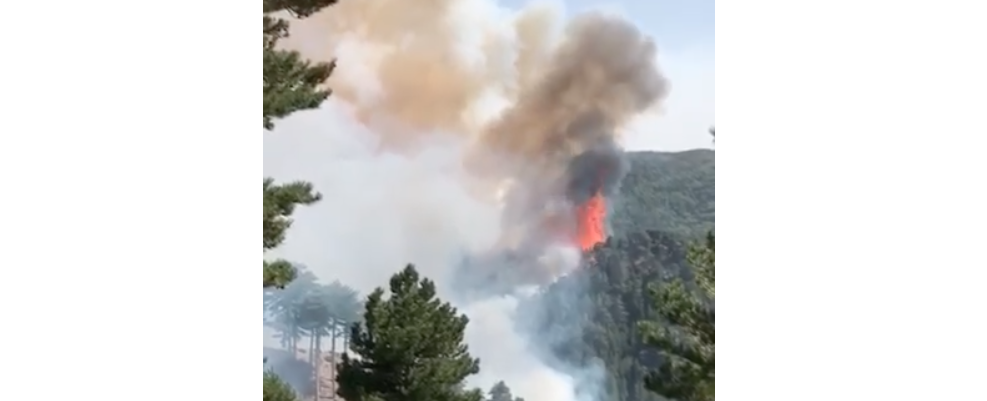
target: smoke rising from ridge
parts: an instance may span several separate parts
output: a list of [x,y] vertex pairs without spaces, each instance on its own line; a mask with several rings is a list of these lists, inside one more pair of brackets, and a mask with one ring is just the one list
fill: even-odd
[[[385,149],[410,152],[421,148],[423,138],[438,134],[470,138],[474,143],[466,161],[475,174],[497,180],[547,168],[558,174],[570,159],[603,136],[618,140],[619,130],[633,116],[650,109],[668,94],[668,83],[657,69],[655,44],[626,20],[599,12],[576,15],[560,32],[560,12],[548,6],[534,6],[513,14],[484,1],[427,0],[419,3],[394,0],[343,1],[308,19],[293,22],[292,35],[284,44],[318,60],[339,59],[339,66],[329,82],[336,97],[353,106],[356,118],[374,130]],[[579,126],[590,119],[597,125],[590,127]],[[502,158],[510,158],[513,163],[503,164]],[[493,122],[481,114],[493,114]]]
[[339,280],[367,294],[407,263],[414,263],[422,274],[436,281],[442,297],[459,301],[456,305],[472,319],[466,336],[473,354],[481,358],[481,373],[474,383],[486,389],[504,379],[516,394],[535,401],[573,401],[579,399],[576,384],[599,385],[598,367],[552,367],[515,321],[514,313],[523,292],[517,285],[507,295],[466,302],[455,275],[468,275],[476,285],[494,287],[486,272],[461,268],[462,256],[508,249],[517,257],[489,259],[485,268],[498,271],[531,269],[540,283],[576,268],[578,249],[558,239],[574,228],[573,208],[594,196],[612,196],[628,167],[619,146],[621,131],[631,118],[657,106],[668,93],[668,84],[657,68],[655,44],[630,23],[618,17],[599,13],[580,14],[564,22],[560,10],[536,5],[513,13],[485,0],[345,0],[308,19],[292,22],[291,35],[283,44],[317,60],[338,59],[338,68],[328,84],[335,92],[320,110],[302,112],[279,122],[275,132],[265,134],[265,174],[281,181],[297,179],[312,181],[325,198],[313,207],[299,208],[285,244],[271,254],[306,264],[324,280]]

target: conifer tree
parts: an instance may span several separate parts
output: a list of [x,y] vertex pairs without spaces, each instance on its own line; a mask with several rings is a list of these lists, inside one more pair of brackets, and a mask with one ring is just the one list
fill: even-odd
[[[277,15],[289,15],[296,18],[303,18],[337,2],[337,0],[264,0],[263,91],[263,126],[267,131],[274,127],[273,119],[284,117],[296,111],[317,108],[332,92],[322,86],[333,70],[335,63],[312,63],[303,59],[298,52],[277,48],[278,41],[288,36],[289,21]],[[264,178],[264,252],[278,246],[284,239],[285,232],[291,223],[290,217],[296,205],[309,205],[318,201],[321,197],[308,182],[294,182],[275,186],[272,179]],[[289,263],[282,260],[270,262],[264,260],[264,288],[273,287],[282,288],[294,278],[295,273]]]
[[499,381],[492,387],[489,393],[489,401],[513,401],[511,392],[509,388],[503,381]]
[[[288,21],[274,14],[288,15],[298,18],[304,18],[336,2],[336,0],[264,0],[263,21],[263,129],[268,130],[273,129],[273,119],[284,117],[296,111],[315,108],[330,95],[330,90],[320,87],[332,73],[333,63],[311,63],[302,59],[299,53],[276,48],[278,41],[288,35]],[[296,205],[309,205],[321,199],[309,182],[294,182],[282,185],[274,185],[272,178],[264,178],[263,245],[265,252],[277,246],[284,240],[285,232],[291,225],[291,216]],[[280,260],[271,262],[263,260],[263,288],[273,287],[282,288],[296,276],[294,270],[287,261]],[[264,376],[263,389],[263,401],[296,401],[297,396],[288,385],[269,370]]]
[[408,265],[405,269],[392,277],[389,284],[390,296],[385,299],[384,289],[378,288],[366,299],[363,323],[352,325],[350,350],[356,357],[344,354],[337,375],[339,386],[338,395],[348,401],[482,401],[481,390],[463,390],[463,384],[468,375],[479,373],[479,360],[472,357],[464,343],[464,332],[469,319],[449,304],[436,297],[436,286],[430,279],[420,277],[413,265]]
[[715,235],[710,231],[704,243],[689,250],[687,260],[694,269],[698,291],[691,291],[679,280],[654,288],[656,310],[667,324],[646,321],[642,325],[646,344],[656,348],[665,358],[665,363],[646,378],[645,385],[649,390],[668,398],[684,401],[714,401],[715,384]]
[[289,22],[283,18],[274,15],[278,13],[286,14],[296,18],[305,18],[328,6],[335,4],[338,0],[264,0],[264,50],[263,54],[264,74],[263,116],[265,129],[273,129],[273,119],[284,117],[296,111],[316,108],[331,94],[331,90],[322,86],[332,73],[336,63],[312,63],[304,59],[298,52],[276,48],[279,40],[288,36]]
[[[314,191],[312,185],[306,182],[295,182],[279,185],[275,185],[272,178],[265,178],[263,182],[264,186],[263,229],[263,244],[265,252],[276,247],[284,241],[286,232],[292,223],[291,216],[297,205],[309,205],[315,203],[321,198],[320,194]],[[269,261],[264,260],[264,288],[274,287],[283,288],[297,276],[295,270],[289,262],[284,260]]]
[[514,397],[509,387],[503,381],[499,381],[492,387],[489,393],[489,401],[524,401],[524,399],[519,397]]
[[276,374],[269,370],[264,372],[263,383],[263,401],[293,401],[297,399],[297,395],[290,385],[279,378]]

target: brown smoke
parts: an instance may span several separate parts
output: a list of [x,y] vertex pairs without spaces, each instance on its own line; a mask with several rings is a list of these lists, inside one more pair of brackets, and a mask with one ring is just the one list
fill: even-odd
[[[448,19],[454,0],[401,1],[397,0],[350,0],[340,2],[312,17],[292,24],[293,37],[285,42],[288,46],[300,49],[307,55],[323,60],[339,57],[341,69],[328,83],[335,92],[335,96],[355,106],[357,117],[376,131],[390,148],[399,149],[407,147],[421,136],[441,132],[463,134],[468,130],[463,118],[463,112],[492,80],[489,65],[469,66],[464,63],[455,46],[459,33]],[[368,70],[384,94],[370,101],[361,93],[366,82],[353,82],[347,73],[357,70]],[[362,45],[364,54],[341,54],[337,46],[347,40],[356,40]],[[367,58],[373,59],[373,65],[368,65]]]
[[[316,59],[340,58],[338,73],[330,81],[336,97],[353,104],[360,119],[370,125],[386,125],[374,128],[395,149],[413,142],[416,137],[442,132],[448,134],[481,137],[482,148],[531,157],[561,145],[575,146],[567,129],[580,115],[592,111],[603,112],[609,121],[606,135],[612,135],[629,117],[650,107],[667,93],[667,84],[655,68],[655,45],[625,19],[590,12],[573,18],[563,30],[561,45],[552,49],[556,15],[546,8],[528,8],[512,20],[513,40],[508,32],[496,31],[492,24],[475,24],[457,11],[482,2],[445,0],[402,1],[398,0],[344,0],[307,19],[293,22],[292,36],[284,43]],[[467,111],[488,90],[497,91],[515,104],[501,119],[485,127],[472,125]],[[369,101],[363,94],[365,83],[346,79],[355,73],[373,76],[383,94]],[[462,49],[464,29],[481,38],[476,48],[467,49],[476,56],[465,61]],[[340,52],[338,46],[346,40],[356,40],[365,45],[365,52],[357,57]]]
[[633,116],[646,110],[667,93],[666,81],[657,71],[655,64],[656,49],[653,42],[624,20],[601,14],[585,14],[574,18],[566,28],[564,42],[553,53],[544,68],[544,74],[532,85],[524,88],[513,106],[483,131],[480,148],[515,155],[523,155],[525,159],[548,162],[554,168],[564,167],[569,159],[602,141],[612,141],[619,128]]
[[[504,224],[523,236],[538,235],[528,226],[559,214],[546,212],[546,205],[566,198],[566,169],[577,156],[598,145],[612,146],[619,142],[618,134],[629,119],[657,105],[668,93],[668,83],[656,68],[656,45],[625,19],[600,13],[584,13],[568,20],[563,29],[557,29],[557,15],[547,8],[527,8],[510,20],[495,21],[483,0],[344,0],[309,19],[292,22],[292,36],[284,44],[318,60],[338,59],[338,68],[329,83],[336,98],[350,104],[356,117],[380,136],[384,149],[412,153],[424,139],[440,134],[466,138],[472,143],[463,163],[475,178],[492,185],[510,179],[515,182],[507,201]],[[508,107],[490,118],[476,118],[475,107],[491,92],[507,101]]]

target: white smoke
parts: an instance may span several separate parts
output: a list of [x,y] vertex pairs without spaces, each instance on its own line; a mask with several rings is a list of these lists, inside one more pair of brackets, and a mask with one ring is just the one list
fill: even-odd
[[[388,278],[409,263],[414,263],[420,272],[437,283],[445,299],[450,300],[453,270],[463,254],[490,248],[499,236],[500,206],[473,198],[468,192],[468,178],[461,169],[458,157],[466,147],[452,139],[439,140],[413,157],[377,152],[375,136],[349,116],[345,105],[331,99],[319,110],[300,112],[279,122],[274,132],[264,134],[264,175],[274,177],[279,182],[309,180],[325,197],[317,205],[298,209],[284,244],[269,254],[306,265],[324,281],[338,280],[365,294],[379,286],[386,286]],[[536,401],[573,401],[575,384],[572,377],[547,367],[530,348],[527,338],[516,330],[514,316],[520,296],[502,296],[455,305],[471,318],[466,337],[472,354],[481,359],[481,373],[471,379],[470,384],[486,390],[499,380],[505,380],[516,395]],[[579,260],[573,250],[557,249],[545,255],[543,262],[563,271],[571,269]]]
[[[481,373],[471,379],[469,384],[487,390],[497,381],[504,380],[516,395],[531,401],[583,401],[576,389],[598,388],[602,378],[600,367],[567,367],[561,370],[550,368],[549,353],[537,349],[515,318],[519,304],[532,288],[517,288],[514,294],[465,302],[453,292],[454,274],[464,255],[490,250],[501,236],[502,209],[487,183],[477,183],[461,165],[467,151],[475,149],[473,131],[447,135],[416,132],[416,137],[427,139],[417,152],[391,153],[381,150],[379,134],[366,126],[386,126],[388,115],[361,115],[353,109],[365,109],[388,96],[387,87],[372,74],[386,48],[362,42],[358,35],[337,37],[333,55],[349,67],[338,69],[334,79],[355,90],[345,99],[358,105],[344,103],[343,96],[332,97],[318,110],[300,112],[277,122],[274,132],[264,133],[264,174],[280,182],[303,180],[313,183],[324,199],[313,206],[298,208],[284,244],[268,254],[305,265],[324,282],[338,280],[364,294],[387,283],[388,279],[407,264],[413,263],[421,274],[437,282],[441,296],[471,318],[466,337],[472,355],[481,359]],[[545,38],[547,48],[556,40],[540,31],[556,29],[545,23],[561,12],[543,7],[522,15],[508,11],[487,0],[461,0],[449,11],[448,20],[455,22],[459,63],[484,64],[491,75],[483,78],[499,86],[487,88],[463,113],[464,130],[477,130],[511,104],[504,83],[523,79],[515,69],[518,57],[485,61],[485,54],[521,53],[525,50],[510,41],[520,18],[529,21],[520,23],[530,37]],[[579,251],[551,244],[539,262],[556,275],[566,274],[578,265]],[[319,35],[302,30],[293,34],[295,46],[311,57],[327,58],[325,44],[304,40]],[[503,51],[477,51],[492,43],[510,48]],[[528,58],[537,57],[539,52],[529,50]]]
[[306,265],[323,279],[337,280],[365,292],[386,284],[389,277],[409,263],[414,263],[421,273],[441,284],[449,274],[454,260],[465,251],[489,247],[498,236],[499,209],[496,205],[482,202],[469,196],[457,155],[463,147],[454,140],[438,141],[414,157],[377,152],[374,135],[349,117],[344,105],[330,98],[320,110],[300,112],[280,122],[274,132],[264,134],[264,175],[273,177],[279,182],[302,180],[312,182],[324,198],[314,206],[297,208],[294,222],[283,245],[271,252],[271,256],[280,257]]

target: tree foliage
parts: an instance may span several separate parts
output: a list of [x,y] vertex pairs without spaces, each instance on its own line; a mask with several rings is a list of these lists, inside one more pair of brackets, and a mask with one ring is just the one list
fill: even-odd
[[405,269],[392,277],[389,284],[390,296],[385,299],[383,289],[379,288],[369,295],[366,301],[363,323],[351,326],[351,349],[355,357],[344,354],[338,371],[339,395],[349,401],[482,401],[482,393],[478,390],[462,390],[465,377],[479,372],[479,360],[472,357],[464,343],[464,332],[469,318],[458,313],[456,308],[436,297],[436,287],[430,279],[420,277],[413,265],[408,265]]
[[281,49],[277,47],[279,40],[288,36],[289,21],[273,15],[282,12],[297,18],[307,17],[324,8],[334,4],[338,0],[264,0],[264,51],[263,56],[264,70],[263,121],[265,130],[273,128],[273,119],[284,117],[296,111],[316,108],[331,94],[331,90],[321,86],[331,76],[336,63],[313,63],[306,60],[296,51]]
[[662,356],[646,345],[638,327],[639,321],[660,319],[649,292],[649,287],[655,283],[662,283],[679,278],[691,280],[691,272],[685,264],[686,246],[679,236],[660,231],[647,231],[610,239],[587,254],[581,267],[575,272],[557,281],[518,309],[526,313],[520,317],[539,335],[534,339],[542,349],[547,349],[567,366],[586,366],[599,362],[606,367],[606,380],[602,385],[600,399],[619,401],[660,401],[661,397],[647,390],[644,385],[645,375],[662,363]]
[[715,225],[715,186],[714,151],[705,148],[681,152],[631,152],[627,155],[631,165],[628,175],[622,180],[619,195],[613,199],[613,213],[610,222],[617,237],[653,230],[674,234],[686,239],[700,238]]
[[695,273],[697,290],[691,290],[680,280],[653,289],[656,309],[664,321],[644,322],[642,326],[647,344],[656,348],[665,358],[665,363],[648,376],[645,383],[648,389],[667,397],[684,401],[714,401],[715,385],[715,235],[710,231],[704,244],[690,248],[687,258]]
[[[332,72],[334,64],[313,64],[302,59],[298,53],[277,48],[278,41],[288,35],[288,22],[283,18],[273,16],[277,13],[285,13],[300,18],[310,15],[336,2],[336,0],[264,0],[263,25],[263,127],[267,130],[273,129],[273,119],[284,117],[296,111],[315,108],[330,95],[330,91],[320,87]],[[264,178],[263,240],[265,252],[279,245],[284,239],[284,233],[291,224],[290,217],[296,205],[309,205],[319,200],[320,196],[309,183],[297,182],[274,186],[272,178]],[[263,286],[282,288],[296,276],[290,264],[282,260],[271,261],[263,260]],[[288,385],[271,372],[266,372],[264,378],[264,401],[293,401],[297,398]]]
[[276,374],[269,370],[264,372],[263,383],[263,401],[297,401],[297,395],[293,389],[285,382],[279,378]]
[[[291,216],[297,205],[309,205],[321,200],[321,194],[314,192],[312,184],[305,182],[294,182],[276,186],[271,178],[265,178],[263,182],[264,186],[263,231],[263,244],[265,252],[281,244],[284,240],[286,231],[292,224]],[[283,260],[268,261],[264,260],[264,288],[273,287],[282,288],[295,278],[296,274],[290,263]]]
[[320,354],[323,349],[322,340],[328,337],[331,351],[335,354],[337,349],[337,340],[342,336],[345,341],[348,326],[359,320],[359,312],[362,307],[355,290],[337,281],[322,285],[313,273],[303,266],[293,266],[298,276],[282,289],[268,288],[264,294],[265,324],[277,331],[282,346],[293,354],[298,348],[298,341],[304,336],[309,337],[308,349],[314,350],[310,362],[314,364],[316,355]]
[[489,397],[487,401],[524,401],[523,398],[513,396],[509,387],[503,381],[499,381],[494,385],[488,393]]
[[[689,390],[701,395],[713,394],[714,312],[712,308],[714,281],[713,235],[709,236],[703,247],[691,247],[678,235],[657,231],[648,231],[610,239],[587,254],[580,269],[554,283],[519,309],[527,314],[522,316],[539,335],[535,340],[567,366],[587,366],[598,359],[606,369],[606,379],[602,386],[602,399],[621,401],[659,401],[669,399],[692,400],[713,398],[682,398]],[[659,386],[672,386],[677,377],[654,375],[671,366],[678,366],[683,356],[700,360],[704,380],[681,383],[679,392],[662,390],[659,394],[651,390]],[[662,348],[642,332],[655,326],[666,329],[673,348]],[[694,338],[699,338],[700,345],[683,350],[682,344],[695,344]],[[696,307],[697,302],[703,306],[709,304],[709,309]]]
[[[287,15],[297,18],[307,17],[324,8],[336,3],[337,0],[264,0],[263,31],[263,128],[269,130],[274,127],[273,119],[284,117],[294,112],[318,107],[332,92],[322,84],[332,75],[335,63],[313,63],[306,60],[297,52],[278,48],[278,42],[289,35],[289,22],[279,15]],[[291,223],[290,217],[296,205],[309,205],[318,201],[322,195],[315,193],[310,183],[296,182],[275,186],[272,179],[264,178],[264,252],[274,248],[284,240],[284,233]],[[289,263],[279,260],[271,262],[264,260],[264,287],[283,287],[295,277]]]

